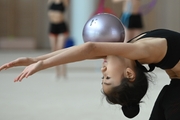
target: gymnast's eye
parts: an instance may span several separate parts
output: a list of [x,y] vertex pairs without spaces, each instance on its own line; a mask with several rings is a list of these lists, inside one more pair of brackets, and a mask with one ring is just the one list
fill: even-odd
[[110,79],[111,78],[107,76],[106,79]]
[[[106,79],[110,79],[111,78],[107,76]],[[104,79],[104,76],[101,78]]]

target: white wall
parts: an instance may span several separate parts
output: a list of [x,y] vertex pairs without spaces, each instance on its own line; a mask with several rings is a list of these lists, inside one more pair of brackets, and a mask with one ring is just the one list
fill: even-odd
[[71,4],[70,9],[71,7],[70,19],[71,17],[70,22],[71,37],[75,40],[76,45],[77,44],[82,44],[83,42],[82,36],[82,32],[84,25],[90,17],[96,8],[97,4],[96,5],[97,1],[98,0],[71,0]]

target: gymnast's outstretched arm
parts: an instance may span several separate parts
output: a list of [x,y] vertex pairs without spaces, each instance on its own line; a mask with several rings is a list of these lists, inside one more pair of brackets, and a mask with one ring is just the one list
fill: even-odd
[[[145,53],[146,50],[141,50],[143,49],[141,44],[121,43],[114,43],[100,42],[102,43],[95,42],[93,43],[89,42],[84,44],[57,51],[56,51],[52,53],[41,56],[35,58],[35,62],[26,67],[23,71],[15,80],[15,82],[20,81],[24,78],[29,76],[41,70],[42,70],[59,65],[73,62],[85,60],[87,59],[102,58],[105,56],[110,55],[118,55],[126,58],[133,59],[142,59],[142,58],[147,56],[148,55],[146,51]],[[23,66],[21,65],[23,64],[19,63],[14,66]],[[0,67],[1,70],[3,68],[1,67]]]
[[[95,56],[97,55],[92,53],[93,51],[94,43],[85,43],[85,44],[77,46],[75,46],[65,49],[58,51],[56,51],[52,53],[37,57],[36,59],[38,59],[38,62],[32,64],[26,67],[20,75],[16,78],[15,78],[14,82],[21,81],[22,81],[23,78],[26,78],[31,75],[41,70],[49,68],[55,66],[68,63],[84,60],[86,59],[101,58],[100,56]],[[40,59],[44,59],[45,60],[40,60]],[[45,59],[46,58],[48,59]]]
[[[65,51],[69,49],[73,49],[70,47],[68,48],[66,48],[55,51],[52,52],[44,55],[42,55],[35,57],[21,57],[16,59],[1,66],[0,67],[0,71],[3,70],[5,70],[13,67],[20,66],[27,66],[31,64],[35,63],[39,61],[47,59],[56,55],[60,54]],[[96,59],[100,57],[96,57],[94,58],[89,58],[92,59]],[[72,46],[75,47],[77,46]]]
[[55,66],[68,63],[90,59],[103,58],[108,55],[112,55],[121,56],[130,59],[134,59],[132,60],[147,58],[147,55],[149,55],[147,52],[147,47],[142,44],[122,43],[98,42],[89,42],[78,46],[74,46],[69,48],[60,50],[44,55],[35,58],[36,60],[37,61],[43,61],[43,67],[40,69],[46,69]]
[[53,56],[61,53],[62,52],[63,52],[68,49],[70,48],[65,48],[67,49],[61,49],[47,54],[35,57],[21,57],[16,59],[1,66],[0,67],[0,71],[3,70],[5,70],[13,67],[20,66],[27,66],[31,64],[35,63],[41,60],[44,60]]

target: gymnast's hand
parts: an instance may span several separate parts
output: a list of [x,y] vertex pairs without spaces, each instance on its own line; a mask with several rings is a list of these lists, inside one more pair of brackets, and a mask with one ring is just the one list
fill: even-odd
[[26,67],[18,77],[14,79],[14,82],[21,82],[23,78],[26,78],[35,73],[41,70],[42,68],[43,62],[42,61],[38,61],[38,62],[32,64]]
[[5,64],[1,66],[0,67],[0,71],[3,70],[5,70],[13,67],[20,66],[27,66],[31,64],[36,62],[36,60],[32,58],[24,57],[20,57],[22,58],[19,58],[10,62]]

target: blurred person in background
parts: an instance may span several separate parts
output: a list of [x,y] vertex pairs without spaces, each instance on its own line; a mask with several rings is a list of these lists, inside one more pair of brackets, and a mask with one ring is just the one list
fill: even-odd
[[[52,52],[53,51],[57,51],[55,50],[63,49],[66,41],[69,35],[69,32],[66,20],[65,19],[66,8],[67,8],[69,4],[69,0],[48,0],[48,15],[50,24],[49,27],[49,38]],[[56,73],[58,79],[60,76],[64,76],[62,77],[66,78],[66,65],[62,65],[60,66],[56,66]]]
[[143,26],[142,14],[141,14],[140,10],[141,4],[141,0],[113,0],[114,3],[121,2],[123,2],[123,5],[121,18],[120,18],[123,24],[126,29],[124,30],[126,30],[126,34],[125,41],[127,41],[133,38],[142,32]]

